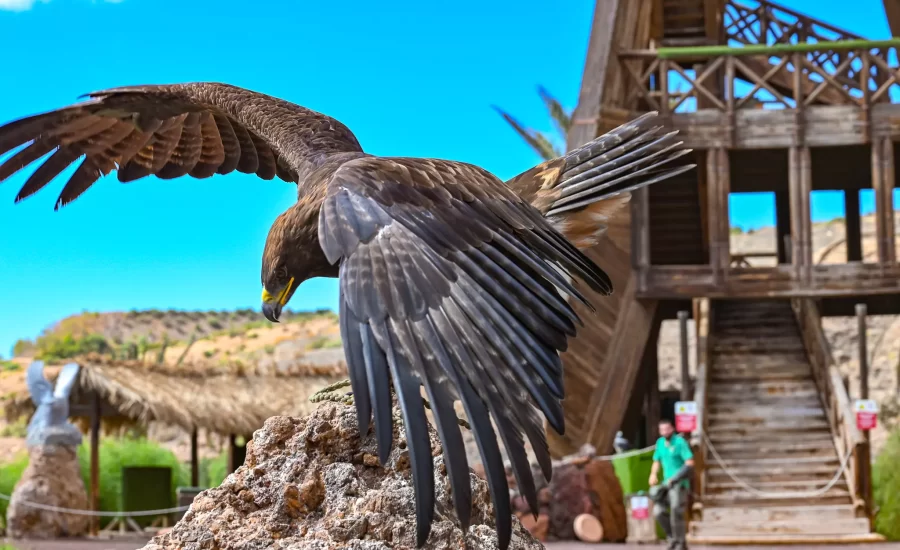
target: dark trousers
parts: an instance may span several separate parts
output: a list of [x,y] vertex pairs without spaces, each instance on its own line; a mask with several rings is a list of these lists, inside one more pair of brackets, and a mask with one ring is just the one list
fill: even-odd
[[685,512],[689,489],[677,484],[668,491],[667,497],[654,505],[654,514],[657,521],[665,533],[669,543],[669,548],[687,549]]

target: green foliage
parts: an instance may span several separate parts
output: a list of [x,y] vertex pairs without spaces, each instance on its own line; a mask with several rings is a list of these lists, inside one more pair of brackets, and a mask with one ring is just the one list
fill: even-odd
[[223,452],[215,458],[207,458],[201,459],[199,467],[199,482],[202,487],[216,487],[220,485],[227,476],[227,452]]
[[875,521],[875,530],[890,540],[900,541],[900,428],[895,428],[876,460],[873,469],[873,481],[874,497],[878,512]]
[[8,437],[25,438],[27,434],[27,424],[28,420],[24,415],[13,422],[4,425],[0,431],[0,437]]
[[[167,466],[172,468],[172,503],[175,503],[175,490],[177,486],[189,485],[189,471],[180,463],[172,452],[147,439],[105,439],[101,441],[99,461],[100,467],[100,509],[106,511],[118,510],[122,484],[121,469],[127,466]],[[82,475],[86,487],[89,487],[90,471],[90,449],[86,441],[77,451]]]
[[[115,511],[119,509],[122,482],[121,471],[124,466],[167,466],[172,468],[172,502],[174,507],[176,487],[190,485],[190,464],[180,464],[172,452],[151,441],[141,438],[137,439],[101,439],[99,462],[100,466],[100,508],[104,511]],[[199,480],[201,487],[212,487],[220,485],[226,476],[226,455],[224,452],[218,456],[211,459],[202,459],[200,463]],[[11,462],[0,465],[0,493],[10,495],[28,464],[28,453],[21,453]],[[86,441],[78,450],[78,456],[82,477],[86,488],[89,487],[90,473],[90,450]],[[8,502],[0,499],[0,518],[5,518]],[[106,523],[111,520],[105,517],[101,522]],[[0,550],[6,550],[1,545]]]
[[333,337],[323,336],[317,338],[308,344],[307,349],[313,350],[316,349],[330,349],[342,347],[342,339],[338,336]]
[[538,87],[538,93],[546,108],[556,130],[556,136],[552,136],[539,131],[527,128],[511,115],[496,106],[494,108],[498,113],[529,146],[545,160],[550,160],[563,155],[565,151],[565,143],[568,132],[572,124],[572,111],[568,111],[542,87]]
[[730,234],[733,235],[739,235],[744,234],[744,230],[741,227],[733,226],[731,227],[730,228]]
[[[7,495],[11,495],[16,483],[24,471],[28,463],[28,454],[23,452],[14,458],[11,462],[4,464],[0,464],[0,493]],[[8,501],[0,499],[0,518],[5,518],[8,505]]]
[[16,357],[28,356],[32,354],[36,349],[35,343],[31,340],[25,339],[18,339],[13,346],[12,351],[13,356]]
[[9,372],[21,370],[21,366],[17,363],[10,361],[0,359],[0,372],[5,371]]
[[70,333],[59,334],[49,333],[38,338],[36,344],[38,352],[35,357],[42,360],[49,361],[66,359],[89,353],[100,353],[105,354],[111,352],[111,347],[105,338],[98,334],[90,334],[77,338]]

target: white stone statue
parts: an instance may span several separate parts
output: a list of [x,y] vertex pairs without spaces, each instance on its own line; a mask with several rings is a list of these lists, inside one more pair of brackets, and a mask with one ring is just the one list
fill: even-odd
[[36,410],[27,427],[26,446],[62,445],[76,447],[82,442],[82,435],[76,427],[68,422],[69,408],[69,395],[81,369],[77,363],[70,363],[63,366],[57,378],[55,389],[44,376],[43,371],[44,365],[42,361],[35,361],[30,364],[26,374],[27,385]]

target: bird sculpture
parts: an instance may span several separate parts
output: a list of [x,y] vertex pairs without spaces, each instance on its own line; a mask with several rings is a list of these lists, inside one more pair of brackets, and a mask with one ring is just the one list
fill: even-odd
[[26,382],[32,401],[36,408],[26,429],[26,443],[29,447],[50,444],[61,444],[77,447],[81,442],[81,434],[76,427],[68,423],[69,409],[69,396],[80,369],[78,364],[70,363],[63,366],[56,379],[55,388],[43,375],[44,363],[41,361],[33,361],[26,370]]
[[408,444],[417,520],[417,547],[427,542],[435,511],[434,475],[427,420],[420,391],[424,385],[440,440],[456,515],[463,530],[468,528],[472,503],[469,467],[453,403],[461,400],[479,449],[495,510],[499,547],[506,550],[512,536],[509,492],[495,426],[511,460],[514,475],[533,512],[537,513],[537,496],[523,441],[529,439],[545,479],[551,476],[551,461],[539,409],[553,429],[563,434],[563,376],[560,356],[581,321],[566,296],[588,305],[573,276],[603,296],[613,291],[609,276],[579,249],[595,244],[637,188],[675,176],[694,166],[674,161],[689,152],[654,112],[643,115],[559,158],[541,164],[505,182],[478,166],[447,160],[366,155],[351,130],[334,118],[273,97],[217,82],[122,87],[91,93],[83,102],[0,126],[0,156],[16,150],[0,167],[0,181],[48,154],[25,182],[15,200],[32,196],[73,162],[82,159],[58,197],[56,209],[74,201],[102,176],[115,172],[119,181],[128,182],[152,175],[166,180],[187,175],[200,179],[236,171],[297,184],[297,202],[276,218],[266,238],[262,260],[262,312],[274,323],[301,283],[312,277],[339,277],[339,323],[361,435],[374,428],[380,462],[386,463],[392,447],[392,397],[396,395]]

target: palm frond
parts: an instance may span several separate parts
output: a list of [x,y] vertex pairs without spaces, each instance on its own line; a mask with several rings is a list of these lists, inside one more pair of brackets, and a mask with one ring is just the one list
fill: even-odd
[[556,99],[542,86],[538,86],[538,93],[545,105],[556,128],[564,138],[567,136],[572,124],[572,115],[564,109],[560,102]]
[[550,160],[559,156],[555,148],[546,136],[534,130],[527,129],[512,116],[498,107],[493,105],[494,110],[498,112],[506,121],[520,136],[527,144],[545,160]]

